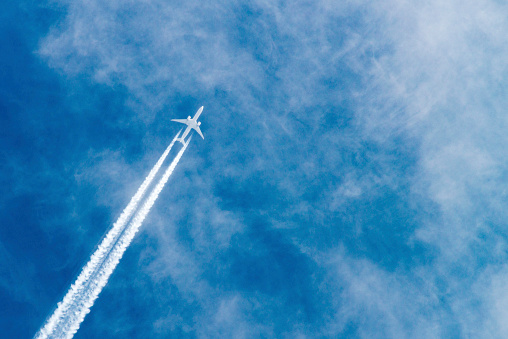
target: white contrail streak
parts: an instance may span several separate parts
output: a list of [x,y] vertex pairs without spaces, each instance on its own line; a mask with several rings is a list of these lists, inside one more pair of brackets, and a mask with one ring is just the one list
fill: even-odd
[[192,137],[189,137],[187,141],[167,169],[146,200],[115,244],[113,249],[105,259],[95,277],[91,280],[82,297],[75,306],[76,312],[73,317],[67,324],[68,328],[63,329],[66,334],[65,338],[71,338],[76,333],[85,317],[90,311],[91,308],[119,262],[127,248],[130,244],[168,180],[179,161]]
[[90,283],[90,279],[97,275],[97,271],[102,267],[104,262],[117,243],[119,238],[124,231],[127,223],[137,208],[147,189],[150,185],[159,170],[174,144],[181,131],[175,137],[152,169],[131,200],[111,229],[104,238],[76,280],[71,286],[61,302],[57,304],[57,308],[45,324],[38,332],[34,338],[63,337],[72,337],[73,333],[68,336],[57,329],[67,326],[64,325],[72,318],[75,318],[76,311],[74,307],[77,302],[82,299],[82,296]]

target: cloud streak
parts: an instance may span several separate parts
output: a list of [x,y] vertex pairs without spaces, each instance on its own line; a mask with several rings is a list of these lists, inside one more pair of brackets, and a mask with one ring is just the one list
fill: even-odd
[[[179,230],[168,236],[168,227],[161,228],[155,238],[162,243],[155,253],[146,255],[157,264],[151,279],[171,280],[179,291],[193,291],[166,302],[188,303],[192,317],[175,310],[186,327],[194,327],[194,318],[209,319],[230,296],[217,289],[214,300],[204,287],[232,278],[228,270],[237,260],[222,253],[236,243],[250,249],[249,258],[260,249],[241,234],[258,219],[283,231],[279,234],[327,272],[336,272],[322,259],[336,247],[346,246],[339,262],[349,269],[341,274],[329,274],[331,281],[316,281],[333,301],[332,320],[323,327],[335,328],[334,336],[347,332],[350,321],[353,335],[380,333],[407,335],[424,334],[474,333],[461,319],[460,307],[475,315],[475,306],[488,300],[480,287],[464,295],[476,281],[488,288],[490,273],[478,281],[478,273],[491,263],[504,263],[507,234],[501,226],[506,218],[506,120],[504,112],[508,52],[506,6],[496,1],[429,1],[420,4],[395,0],[377,4],[361,1],[343,4],[327,1],[291,3],[256,1],[241,9],[231,2],[223,5],[169,4],[159,1],[126,4],[119,1],[104,3],[93,1],[71,3],[67,18],[42,41],[39,52],[56,68],[74,76],[83,72],[101,84],[126,86],[137,113],[144,116],[166,105],[181,104],[175,92],[194,98],[206,97],[220,114],[209,116],[216,127],[208,133],[208,151],[194,160],[204,166],[189,171],[192,179],[176,185],[199,185],[199,197],[185,196],[208,202],[209,214],[228,215],[214,228],[209,219],[199,220],[198,206],[186,211],[173,205]],[[279,309],[275,296],[257,295],[254,299],[267,310]],[[401,291],[407,291],[421,302],[402,312],[408,301]],[[243,285],[234,287],[239,299],[250,295]],[[348,287],[347,304],[333,290]],[[471,323],[489,324],[478,314]],[[261,314],[250,325],[267,323]],[[383,317],[392,321],[389,329],[384,322],[372,322]],[[225,330],[234,333],[234,324],[224,322]],[[217,277],[207,271],[216,262]],[[241,124],[228,127],[233,115]],[[318,137],[327,142],[308,143]],[[170,268],[185,261],[185,267]],[[237,14],[246,9],[250,15]],[[243,320],[252,312],[245,310]]]
[[184,145],[163,175],[148,197],[146,201],[126,227],[127,222],[129,221],[173,146],[181,130],[175,137],[161,156],[118,219],[103,240],[63,299],[58,305],[55,311],[36,335],[36,338],[56,337],[61,338],[70,338],[75,334],[84,318],[90,309],[127,248],[179,161],[185,150],[191,138]]

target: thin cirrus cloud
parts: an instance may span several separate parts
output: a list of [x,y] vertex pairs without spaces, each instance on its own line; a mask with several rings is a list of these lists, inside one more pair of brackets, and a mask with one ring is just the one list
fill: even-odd
[[[87,1],[69,3],[67,16],[41,42],[38,54],[51,66],[74,78],[84,74],[100,84],[127,88],[126,104],[146,122],[154,121],[156,112],[179,103],[181,95],[198,98],[213,108],[207,117],[205,152],[188,154],[188,165],[181,164],[190,178],[175,182],[172,189],[200,191],[198,195],[186,193],[168,209],[155,211],[147,236],[157,236],[158,245],[140,252],[149,264],[139,266],[149,279],[175,287],[181,295],[163,298],[156,310],[173,303],[173,312],[157,318],[158,334],[166,328],[204,336],[226,333],[243,335],[352,334],[368,337],[379,332],[386,336],[504,335],[506,330],[499,318],[480,310],[503,307],[506,297],[501,286],[507,237],[502,229],[506,196],[504,93],[507,69],[506,6],[495,2],[428,1],[419,5],[397,0],[378,4],[363,2],[339,5],[329,2],[287,4],[259,1],[244,7],[235,3],[220,5],[186,3],[178,6],[157,1],[137,3]],[[265,276],[258,259],[274,266],[273,279],[256,277],[261,280],[251,284],[242,265],[252,265],[252,271]],[[275,285],[290,278],[292,264],[301,269],[298,282],[281,290]],[[286,324],[276,313],[280,304],[287,313]],[[239,320],[225,321],[234,312]],[[233,203],[242,197],[250,203]],[[410,304],[405,295],[417,301]],[[227,124],[235,118],[239,124]]]

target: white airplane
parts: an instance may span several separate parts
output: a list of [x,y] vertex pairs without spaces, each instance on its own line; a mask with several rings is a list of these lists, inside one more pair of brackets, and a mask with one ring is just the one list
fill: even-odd
[[176,139],[177,140],[181,142],[183,144],[185,144],[185,138],[189,133],[191,129],[194,129],[204,140],[204,137],[199,127],[202,123],[197,121],[199,117],[203,110],[203,106],[201,106],[198,110],[193,118],[192,119],[189,115],[186,119],[172,119],[171,121],[179,122],[187,125],[187,127],[181,137]]

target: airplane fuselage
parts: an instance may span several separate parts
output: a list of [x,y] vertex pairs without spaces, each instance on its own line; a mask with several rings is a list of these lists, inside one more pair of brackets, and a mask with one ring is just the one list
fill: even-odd
[[197,121],[200,115],[203,110],[203,106],[198,109],[193,119],[189,116],[185,119],[173,119],[171,120],[177,122],[182,123],[187,125],[187,126],[184,132],[181,137],[176,139],[179,141],[183,144],[185,144],[185,139],[192,129],[194,129],[204,140],[204,137],[199,127],[202,123]]
[[191,130],[191,129],[195,129],[198,125],[199,126],[195,120],[191,119],[190,120],[190,117],[187,118],[188,122],[187,126],[184,132],[181,137],[183,139],[185,139],[187,135],[188,135]]

